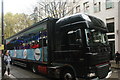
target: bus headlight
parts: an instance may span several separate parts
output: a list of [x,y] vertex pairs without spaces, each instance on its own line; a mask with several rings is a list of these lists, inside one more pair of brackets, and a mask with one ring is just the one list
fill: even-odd
[[94,77],[95,75],[95,73],[90,73],[86,76],[90,77]]

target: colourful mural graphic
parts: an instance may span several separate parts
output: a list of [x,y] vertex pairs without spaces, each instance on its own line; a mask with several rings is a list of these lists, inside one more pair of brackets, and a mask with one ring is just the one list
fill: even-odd
[[[15,58],[19,58],[20,59],[36,60],[36,61],[40,61],[40,62],[47,62],[48,59],[47,59],[48,57],[47,47],[43,47],[43,48],[36,48],[36,49],[10,50],[10,56]],[[43,48],[44,48],[44,49]],[[44,50],[44,51],[43,51]]]

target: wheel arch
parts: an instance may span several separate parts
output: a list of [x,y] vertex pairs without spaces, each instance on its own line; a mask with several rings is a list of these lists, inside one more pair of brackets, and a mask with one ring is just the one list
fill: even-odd
[[64,65],[66,66],[61,66],[60,69],[60,73],[62,73],[64,71],[69,70],[73,72],[74,76],[76,76],[76,72],[73,66],[71,65]]

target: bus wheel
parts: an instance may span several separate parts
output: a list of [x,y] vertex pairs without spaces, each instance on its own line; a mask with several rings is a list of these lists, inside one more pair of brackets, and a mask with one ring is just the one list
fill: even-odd
[[32,71],[35,73],[37,73],[37,66],[35,65],[32,66]]
[[61,76],[61,80],[75,80],[75,76],[73,72],[73,71],[66,70],[68,71],[64,71]]

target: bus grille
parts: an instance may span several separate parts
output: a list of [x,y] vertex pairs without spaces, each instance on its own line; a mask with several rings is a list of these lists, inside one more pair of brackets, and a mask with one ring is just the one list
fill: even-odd
[[97,76],[101,79],[106,77],[108,75],[109,69],[109,65],[105,66],[102,66],[104,67],[98,66],[97,67],[97,73],[96,71]]

